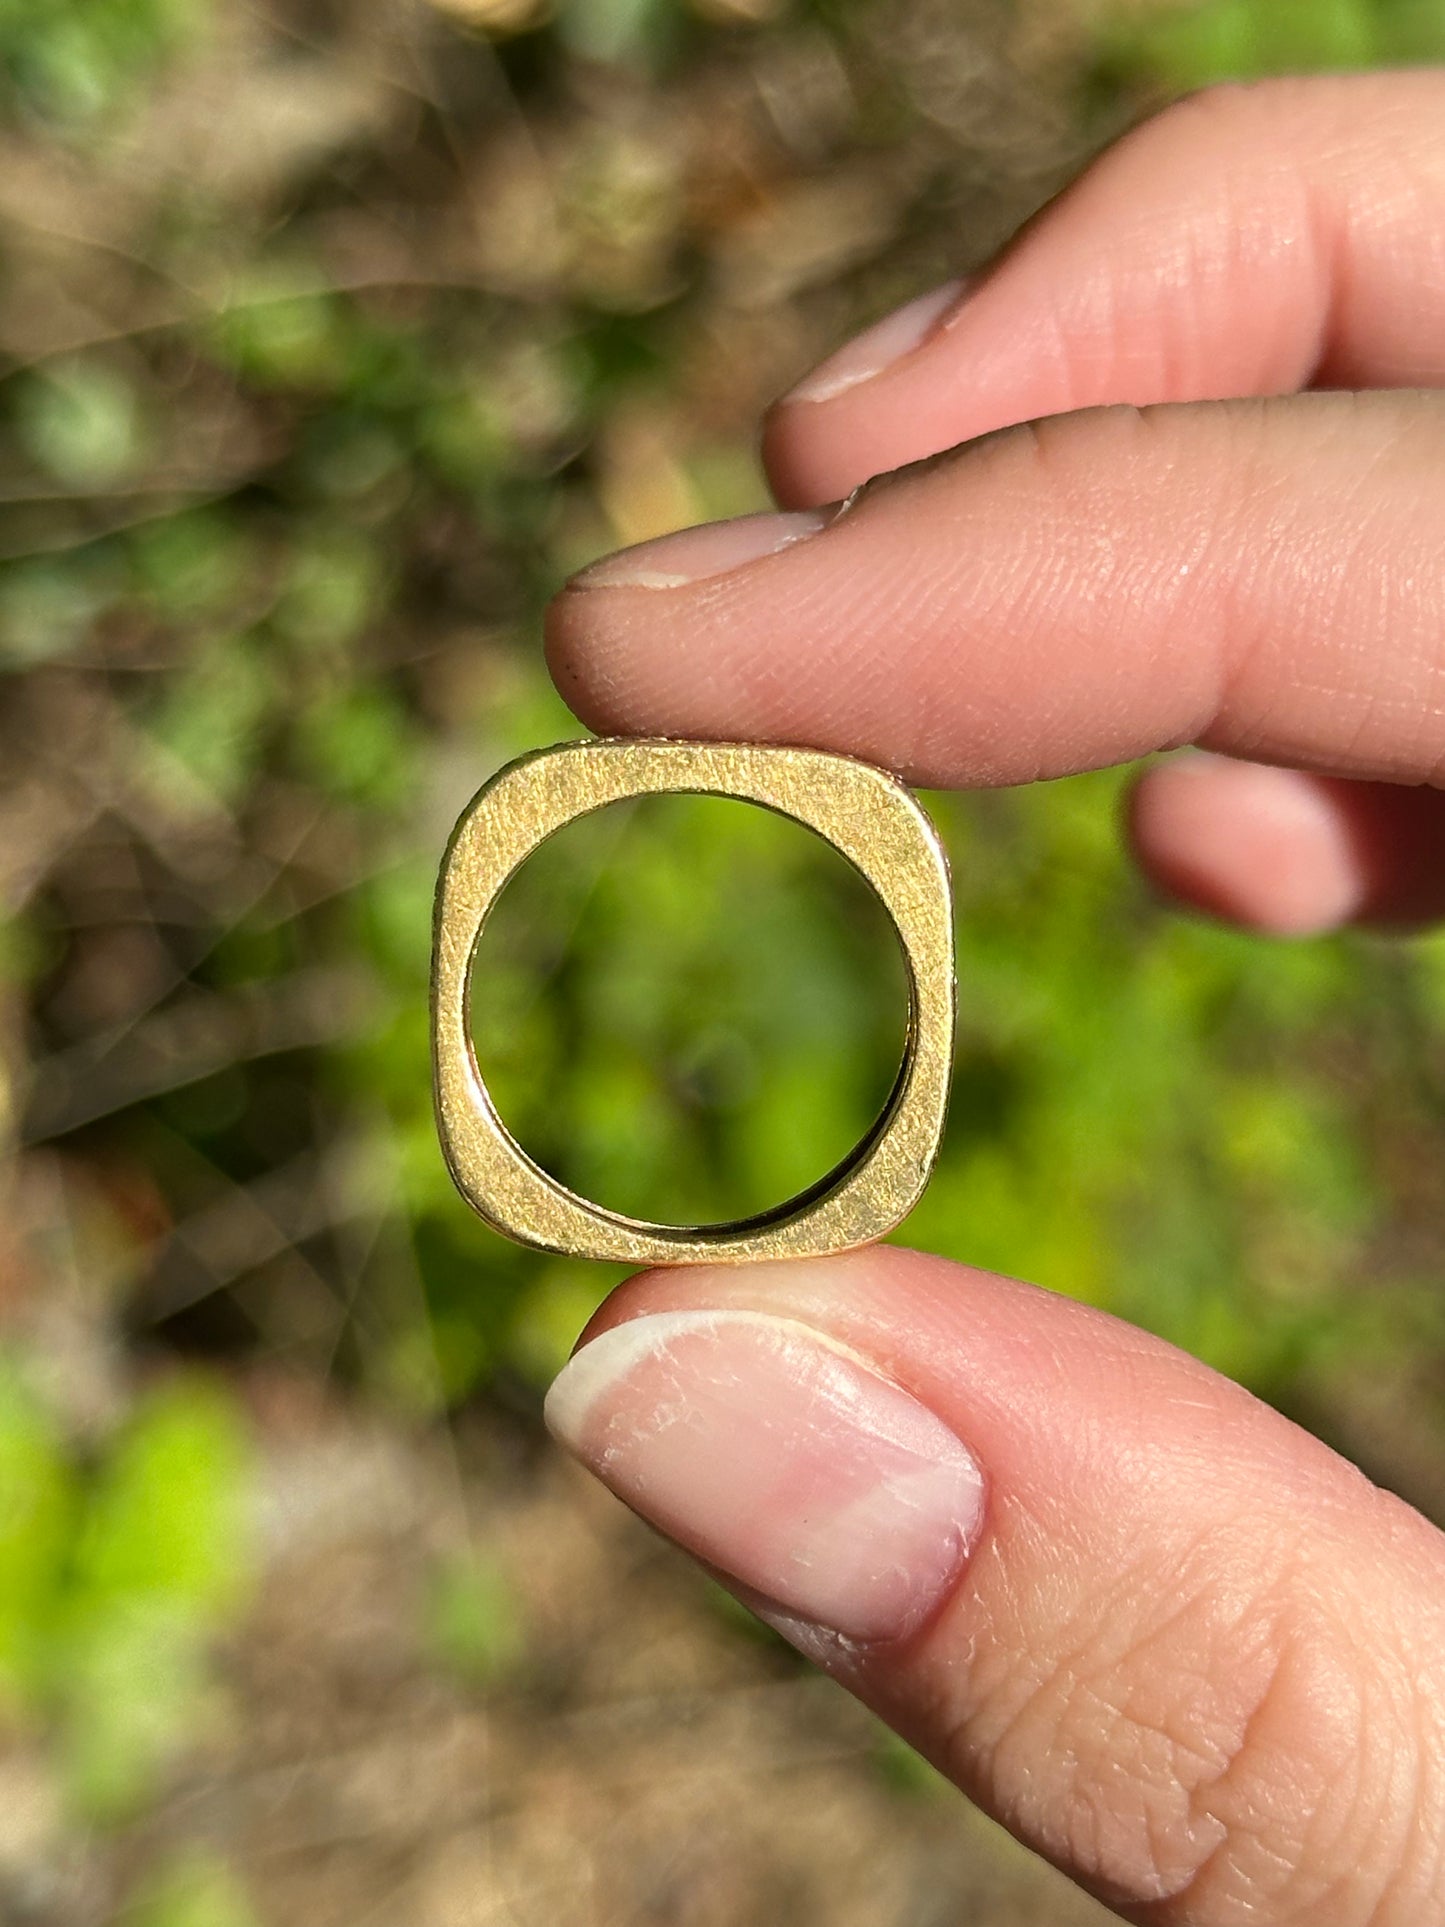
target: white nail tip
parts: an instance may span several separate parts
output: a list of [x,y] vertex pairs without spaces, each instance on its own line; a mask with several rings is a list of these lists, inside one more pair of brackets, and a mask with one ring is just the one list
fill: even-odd
[[946,319],[963,294],[966,283],[956,279],[921,296],[883,318],[835,352],[783,398],[786,404],[826,402],[875,378],[923,345]]
[[703,1310],[644,1314],[599,1335],[576,1352],[551,1386],[544,1403],[544,1419],[554,1436],[575,1447],[596,1407],[644,1361],[662,1359],[675,1340],[700,1333],[715,1334],[728,1327],[754,1332],[779,1350],[795,1345],[834,1352],[869,1372],[874,1370],[842,1344],[798,1322],[765,1314],[740,1311]]

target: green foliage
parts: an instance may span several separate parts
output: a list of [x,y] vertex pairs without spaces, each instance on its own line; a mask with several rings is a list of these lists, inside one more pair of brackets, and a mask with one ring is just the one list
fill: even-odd
[[871,1761],[875,1774],[889,1790],[899,1797],[914,1800],[930,1800],[951,1794],[951,1784],[912,1747],[894,1733],[880,1725],[877,1729],[871,1754]]
[[0,1376],[0,1687],[12,1717],[46,1719],[70,1798],[81,1813],[98,1820],[120,1819],[148,1796],[170,1757],[193,1729],[206,1695],[205,1643],[230,1621],[245,1589],[250,1563],[244,1513],[249,1487],[247,1453],[230,1400],[202,1381],[176,1380],[146,1395],[98,1458],[81,1457],[11,1363]]
[[1222,81],[1310,71],[1352,70],[1397,63],[1434,60],[1445,56],[1445,4],[1440,0],[1208,0],[1145,12],[1133,8],[1105,28],[1100,49],[1107,67],[1148,74],[1181,91]]
[[60,485],[83,492],[120,483],[135,471],[144,455],[144,439],[135,390],[125,377],[102,361],[80,359],[53,366],[21,383],[16,405],[19,439],[45,474]]
[[134,593],[162,622],[173,624],[227,622],[227,612],[239,603],[256,560],[237,519],[215,509],[196,509],[169,515],[139,526],[131,535],[128,554]]
[[196,1850],[180,1854],[151,1873],[143,1882],[120,1916],[119,1927],[256,1927],[257,1918],[238,1879],[223,1862]]
[[333,391],[343,386],[356,333],[354,313],[344,301],[326,292],[271,292],[261,276],[258,285],[238,291],[215,324],[214,341],[220,355],[238,375],[264,389]]
[[32,558],[0,570],[0,668],[23,669],[65,656],[79,645],[107,600],[107,585],[89,557],[89,565]]
[[210,22],[210,0],[0,0],[0,60],[19,99],[29,108],[68,128],[93,125],[104,114],[126,105],[168,59],[198,41]]
[[227,1398],[201,1381],[166,1384],[143,1399],[112,1446],[90,1486],[85,1516],[74,1550],[74,1580],[82,1595],[164,1604],[167,1609],[208,1624],[235,1603],[241,1572],[245,1451],[235,1411]]
[[275,701],[274,675],[254,637],[220,637],[202,646],[160,696],[149,719],[152,736],[188,775],[217,798],[230,799],[240,794],[253,773],[263,746],[263,733]]
[[525,1622],[511,1583],[501,1565],[478,1551],[439,1562],[430,1575],[423,1622],[424,1645],[434,1660],[459,1680],[474,1688],[490,1687],[515,1675],[526,1654]]
[[562,0],[558,10],[559,28],[565,40],[579,53],[588,58],[612,61],[639,61],[658,54],[671,36],[668,32],[680,10],[672,0]]
[[74,1536],[79,1498],[75,1474],[62,1449],[47,1413],[8,1360],[0,1377],[0,1686],[9,1711],[36,1698],[47,1676],[48,1642],[64,1579],[65,1561]]

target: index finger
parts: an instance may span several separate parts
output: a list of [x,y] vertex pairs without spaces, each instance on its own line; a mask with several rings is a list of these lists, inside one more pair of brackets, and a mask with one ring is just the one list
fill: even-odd
[[1056,776],[1194,742],[1238,756],[1396,782],[1435,782],[1445,770],[1445,394],[1313,395],[1281,400],[1089,411],[1007,431],[875,484],[841,515],[757,517],[669,536],[584,571],[548,612],[548,652],[559,687],[585,721],[605,731],[802,743],[866,756],[918,782],[939,785],[1009,784]]

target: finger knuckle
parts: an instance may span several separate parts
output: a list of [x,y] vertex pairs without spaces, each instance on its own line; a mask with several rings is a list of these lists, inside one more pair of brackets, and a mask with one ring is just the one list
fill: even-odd
[[1048,1856],[1077,1869],[1101,1896],[1162,1924],[1206,1918],[1329,1921],[1343,1927],[1391,1927],[1421,1918],[1421,1895],[1439,1892],[1427,1852],[1435,1831],[1419,1826],[1440,1745],[1436,1722],[1409,1668],[1392,1657],[1401,1643],[1357,1623],[1355,1611],[1304,1552],[1283,1554],[1263,1571],[1258,1547],[1223,1543],[1217,1534],[1188,1549],[1176,1566],[1128,1570],[1060,1625],[1047,1663],[994,1685],[993,1730],[986,1770],[989,1796]]
[[1188,1807],[1196,1839],[1215,1842],[1175,1890],[1161,1897],[1160,1920],[1256,1913],[1284,1920],[1328,1920],[1342,1927],[1382,1927],[1385,1921],[1418,1917],[1395,1912],[1395,1897],[1415,1882],[1412,1836],[1422,1796],[1422,1710],[1412,1689],[1375,1634],[1364,1637],[1336,1587],[1314,1571],[1296,1567],[1265,1617],[1262,1649],[1269,1656],[1257,1690],[1215,1768],[1188,1788]]

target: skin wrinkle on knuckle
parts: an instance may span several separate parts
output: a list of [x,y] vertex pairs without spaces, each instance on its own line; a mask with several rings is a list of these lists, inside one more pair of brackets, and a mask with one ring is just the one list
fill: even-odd
[[[1419,1810],[1422,1815],[1445,1815],[1445,1724],[1437,1711],[1439,1702],[1420,1692],[1413,1701],[1421,1724],[1418,1755],[1420,1775]],[[1420,1826],[1415,1829],[1416,1875],[1419,1892],[1445,1898],[1445,1824],[1438,1823],[1432,1827]]]
[[1310,1840],[1310,1797],[1276,1757],[1263,1772],[1259,1766],[1268,1730],[1275,1724],[1288,1731],[1298,1725],[1290,1678],[1288,1641],[1282,1643],[1224,1769],[1190,1793],[1197,1822],[1218,1829],[1218,1842],[1191,1874],[1163,1899],[1159,1919],[1187,1918],[1196,1901],[1202,1911],[1213,1907],[1207,1889],[1226,1894],[1237,1910],[1283,1909],[1307,1859]]
[[[1427,614],[1445,590],[1440,545],[1428,529],[1414,530],[1418,495],[1439,461],[1425,430],[1438,427],[1441,410],[1432,397],[1427,424],[1411,418],[1409,407],[1382,405],[1380,397],[1321,396],[1305,404],[1263,403],[1260,419],[1268,424],[1286,410],[1291,425],[1305,424],[1306,439],[1295,454],[1267,433],[1235,453],[1241,484],[1224,527],[1231,552],[1252,557],[1252,566],[1224,576],[1228,662],[1221,693],[1222,727],[1204,740],[1242,756],[1289,735],[1289,717],[1332,709],[1338,770],[1376,760],[1376,744],[1398,745],[1395,755],[1420,754],[1416,741],[1402,740],[1399,718],[1418,719],[1445,695],[1445,629]],[[1343,494],[1300,498],[1297,478],[1311,456],[1322,473],[1343,476]],[[1247,730],[1231,719],[1249,716]]]
[[1201,741],[1243,756],[1271,740],[1283,698],[1297,705],[1301,690],[1296,669],[1299,634],[1329,633],[1335,616],[1331,586],[1341,585],[1337,548],[1325,546],[1298,502],[1298,465],[1275,431],[1297,426],[1296,404],[1268,400],[1226,404],[1217,417],[1224,430],[1217,467],[1231,482],[1214,500],[1212,562],[1207,572],[1214,588],[1220,661],[1215,710]]
[[[1190,635],[1190,651],[1179,655],[1174,738],[1185,742],[1206,726],[1220,699],[1224,633],[1211,605],[1211,586],[1224,571],[1222,558],[1238,551],[1222,531],[1229,519],[1219,512],[1230,500],[1224,463],[1201,467],[1192,454],[1195,414],[1172,404],[1111,407],[1035,424],[1034,465],[1063,522],[1089,554],[1093,593],[1100,599],[1143,612],[1134,644],[1120,655],[1121,694],[1127,695],[1136,674],[1136,653],[1154,654],[1168,633],[1182,631]],[[1132,537],[1141,499],[1161,502],[1158,548],[1136,545]],[[1075,570],[1063,569],[1049,582],[1056,601],[1047,613],[1056,623],[1077,587]],[[1173,485],[1178,475],[1188,479],[1188,500],[1175,501]]]
[[[1232,453],[1222,467],[1236,477],[1215,518],[1225,661],[1218,713],[1223,726],[1203,739],[1237,754],[1271,741],[1284,706],[1354,705],[1358,740],[1368,745],[1373,710],[1385,714],[1406,679],[1409,715],[1417,715],[1445,674],[1444,628],[1423,612],[1442,596],[1433,586],[1445,578],[1438,541],[1422,529],[1412,563],[1400,563],[1418,488],[1401,488],[1400,462],[1411,462],[1428,486],[1437,471],[1437,402],[1424,425],[1406,412],[1392,425],[1380,399],[1330,396],[1306,402],[1228,405],[1235,422]],[[1331,494],[1323,522],[1299,502],[1299,470],[1310,460],[1323,472],[1345,476],[1344,489],[1359,509],[1353,519]],[[1400,654],[1407,637],[1432,631],[1432,650],[1424,676],[1411,676]],[[1298,456],[1274,432],[1287,424],[1307,431]],[[1410,441],[1433,444],[1424,460],[1408,456]],[[1248,731],[1230,720],[1250,716]],[[1392,725],[1375,734],[1399,735]]]
[[[1128,537],[1135,504],[1144,488],[1139,479],[1167,470],[1178,434],[1179,412],[1118,406],[1022,423],[933,457],[860,492],[855,511],[923,515],[954,533],[952,567],[930,576],[939,627],[956,646],[961,610],[967,610],[969,642],[983,647],[974,664],[981,703],[967,719],[971,752],[986,765],[991,742],[1023,726],[1009,692],[1027,687],[1027,732],[1040,741],[1039,766],[1051,761],[1044,742],[1067,743],[1076,714],[1068,689],[1047,676],[1020,678],[1020,666],[1036,654],[1042,663],[1072,628],[1102,701],[1104,678],[1114,675],[1122,717],[1138,670],[1133,652],[1147,650],[1197,597],[1189,576],[1208,534],[1196,511],[1186,507],[1173,558],[1162,561]],[[1096,609],[1116,603],[1147,608],[1151,616],[1113,671],[1096,646]],[[1206,723],[1215,686],[1208,653],[1195,647],[1173,736],[1183,742]],[[926,766],[950,734],[956,741],[962,697],[916,707],[925,731],[907,742],[917,764]],[[1001,753],[999,762],[1018,781],[1014,757]],[[1177,564],[1180,551],[1191,556],[1190,568]],[[916,588],[910,600],[916,612],[923,604]]]
[[[1080,1868],[1095,1891],[1161,1922],[1186,1920],[1203,1885],[1232,1894],[1242,1922],[1269,1895],[1282,1905],[1334,1860],[1341,1830],[1358,1839],[1361,1857],[1382,1826],[1413,1806],[1418,1776],[1384,1787],[1379,1773],[1399,1752],[1387,1746],[1362,1761],[1359,1736],[1365,1713],[1339,1694],[1339,1654],[1355,1651],[1328,1605],[1311,1600],[1293,1550],[1262,1580],[1256,1549],[1235,1549],[1236,1577],[1220,1599],[1221,1546],[1209,1534],[1165,1570],[1156,1559],[1084,1600],[1043,1602],[1053,1622],[1040,1634],[1040,1602],[994,1573],[989,1606],[970,1634],[966,1719],[954,1715],[946,1761],[965,1785],[981,1786],[1000,1812],[1049,1857]],[[1377,1895],[1368,1913],[1339,1914],[1341,1927],[1394,1919],[1377,1911]],[[929,1710],[945,1719],[961,1688],[953,1677],[944,1703]],[[1385,1711],[1392,1727],[1409,1713],[1409,1700]]]
[[1291,1580],[1279,1616],[1277,1664],[1251,1715],[1228,1769],[1193,1796],[1204,1814],[1223,1826],[1223,1840],[1190,1880],[1146,1919],[1173,1922],[1196,1917],[1330,1923],[1330,1927],[1417,1927],[1431,1897],[1438,1899],[1438,1828],[1420,1824],[1431,1812],[1417,1724],[1430,1711],[1406,1660],[1420,1629],[1383,1636],[1377,1619],[1362,1624],[1358,1608],[1332,1572],[1320,1579],[1301,1573]]
[[[1064,1668],[1038,1684],[1000,1737],[988,1764],[987,1779],[995,1805],[1018,1831],[1052,1860],[1076,1870],[1102,1898],[1136,1903],[1170,1895],[1185,1885],[1224,1830],[1216,1822],[1201,1843],[1177,1777],[1180,1753],[1164,1733],[1143,1729],[1111,1699]],[[1029,1763],[1043,1758],[1049,1765],[1044,1775],[1030,1769]]]
[[[1152,316],[1161,362],[1157,376],[1165,392],[1181,395],[1213,393],[1218,379],[1212,372],[1217,356],[1213,324],[1214,304],[1234,305],[1229,285],[1238,279],[1247,256],[1241,236],[1249,231],[1251,208],[1241,203],[1232,218],[1213,205],[1196,210],[1179,237],[1177,262],[1158,269],[1164,289],[1151,297],[1131,289],[1132,302]],[[1260,314],[1256,331],[1256,352],[1262,368],[1274,368],[1282,358],[1274,339],[1294,333],[1297,324],[1292,313],[1282,306],[1275,314]],[[1222,217],[1235,240],[1226,252],[1219,248],[1218,232]],[[1222,198],[1243,200],[1226,186]]]
[[[1228,1768],[1236,1720],[1230,1708],[1211,1705],[1210,1656],[1218,1657],[1217,1640],[1205,1636],[1215,1611],[1206,1580],[1190,1581],[1184,1606],[1156,1561],[1102,1590],[1076,1583],[1068,1601],[1000,1589],[977,1645],[970,1716],[953,1741],[953,1752],[1027,1837],[1056,1860],[1082,1865],[1095,1886],[1124,1898],[1155,1897],[1183,1883],[1218,1839],[1219,1827],[1190,1818],[1189,1788]],[[1171,1863],[1154,1865],[1154,1843],[1170,1842]],[[1151,1625],[1146,1602],[1158,1602]]]
[[[1370,1695],[1362,1725],[1366,1735],[1393,1734],[1398,1740],[1365,1761],[1361,1777],[1377,1782],[1373,1812],[1359,1828],[1363,1839],[1378,1840],[1384,1828],[1392,1826],[1397,1849],[1387,1867],[1371,1927],[1414,1927],[1431,1899],[1445,1907],[1445,1717],[1445,1682],[1439,1676],[1437,1619],[1438,1573],[1424,1595],[1431,1622],[1421,1631],[1418,1599],[1408,1586],[1368,1615],[1356,1605],[1348,1620],[1358,1656],[1356,1669]],[[1426,1654],[1423,1668],[1416,1656]]]

